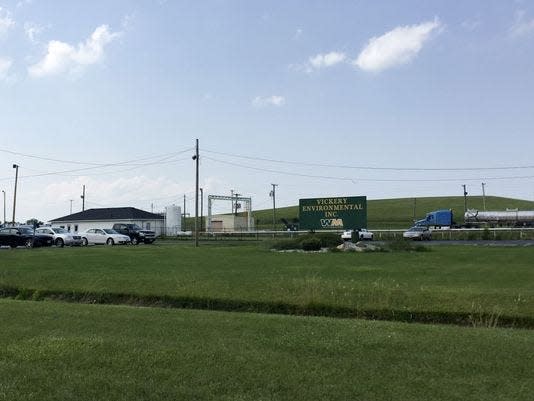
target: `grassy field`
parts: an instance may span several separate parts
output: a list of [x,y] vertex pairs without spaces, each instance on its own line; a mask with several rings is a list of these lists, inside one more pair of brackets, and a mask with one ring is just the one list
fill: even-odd
[[[413,222],[414,198],[401,198],[398,199],[368,200],[368,225],[369,229],[401,228],[408,228]],[[416,199],[416,219],[423,219],[428,212],[441,209],[453,209],[457,224],[463,223],[464,197],[429,197]],[[486,196],[486,210],[506,210],[506,208],[518,208],[522,210],[534,210],[534,202],[530,201],[490,196]],[[259,228],[268,229],[272,228],[272,209],[254,211],[254,216]],[[298,206],[277,208],[277,219],[284,218],[290,221],[298,216]],[[483,210],[483,201],[481,196],[469,196],[468,201],[468,208]],[[283,228],[279,220],[278,229]]]
[[111,302],[120,295],[120,302],[129,299],[133,303],[169,302],[184,306],[232,310],[321,314],[336,316],[363,316],[404,319],[425,320],[424,315],[434,322],[441,315],[447,321],[456,319],[455,314],[474,320],[498,318],[503,323],[505,318],[530,320],[529,327],[534,321],[534,268],[534,248],[495,248],[466,246],[454,247],[436,247],[429,252],[352,253],[320,254],[278,253],[256,246],[219,247],[207,246],[196,249],[189,246],[170,246],[108,247],[19,250],[0,250],[0,287],[6,295],[38,299],[51,292],[87,302]]
[[113,400],[372,400],[474,400],[530,400],[534,391],[533,370],[534,337],[531,331],[503,329],[473,329],[457,327],[286,316],[110,306],[0,300],[0,399],[4,401]]

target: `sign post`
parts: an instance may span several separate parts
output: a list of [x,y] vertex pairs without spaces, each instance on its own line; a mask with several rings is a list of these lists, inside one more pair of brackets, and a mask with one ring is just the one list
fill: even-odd
[[357,230],[363,228],[367,228],[367,201],[365,196],[360,196],[356,197],[339,197],[323,198],[299,199],[299,225],[301,230],[333,230],[352,229]]

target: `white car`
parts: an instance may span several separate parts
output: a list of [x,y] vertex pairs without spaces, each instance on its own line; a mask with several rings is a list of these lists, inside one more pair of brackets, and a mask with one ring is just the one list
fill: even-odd
[[78,234],[73,234],[63,228],[57,227],[40,227],[35,230],[36,234],[40,234],[48,236],[53,239],[53,243],[58,247],[80,245],[82,244],[82,237]]
[[414,226],[409,229],[403,233],[403,238],[423,241],[424,240],[431,240],[432,237],[431,232],[427,227],[421,226]]
[[[370,240],[372,241],[374,236],[372,232],[371,232],[366,229],[361,229],[357,231],[356,232],[356,238],[359,240]],[[352,240],[354,230],[346,230],[348,231],[344,231],[341,237],[344,241],[348,241]]]
[[90,244],[105,244],[111,246],[118,244],[130,244],[130,237],[119,233],[112,229],[93,228],[86,231],[80,234],[82,238],[82,245],[86,246]]

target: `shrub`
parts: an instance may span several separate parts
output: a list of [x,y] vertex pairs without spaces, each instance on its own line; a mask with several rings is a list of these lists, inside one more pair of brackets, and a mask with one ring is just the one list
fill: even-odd
[[406,251],[425,252],[430,250],[429,248],[423,245],[419,244],[414,244],[414,241],[410,240],[402,239],[397,239],[387,243],[387,248],[392,251]]
[[485,240],[489,240],[490,238],[490,232],[488,228],[484,228],[483,232],[482,233],[482,239]]
[[287,250],[300,249],[302,248],[301,243],[298,239],[286,239],[284,240],[280,240],[273,243],[270,246],[271,249],[282,250]]
[[302,249],[306,251],[316,251],[321,249],[322,245],[321,240],[318,238],[310,238],[303,240],[301,243]]

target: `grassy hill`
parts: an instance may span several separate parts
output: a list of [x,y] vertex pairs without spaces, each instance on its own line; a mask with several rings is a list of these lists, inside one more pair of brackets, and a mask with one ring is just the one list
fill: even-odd
[[[440,209],[452,209],[457,223],[463,223],[464,197],[458,196],[456,197],[433,197],[368,200],[368,227],[372,229],[393,228],[407,228],[414,221],[414,200],[415,198],[415,219],[423,219],[428,212]],[[534,210],[534,202],[530,201],[500,197],[486,196],[486,210],[505,210],[509,208],[517,208],[521,210]],[[265,229],[272,229],[272,209],[254,211],[254,217],[258,228]],[[298,206],[277,208],[276,213],[278,230],[283,228],[280,219],[284,218],[289,221],[298,218]],[[483,210],[483,201],[481,196],[469,196],[467,202],[468,208]]]

